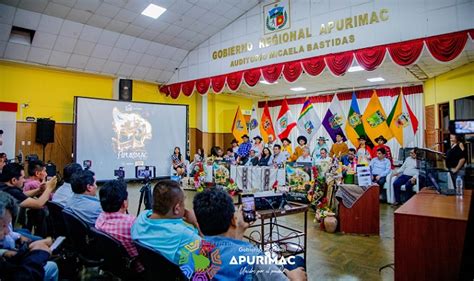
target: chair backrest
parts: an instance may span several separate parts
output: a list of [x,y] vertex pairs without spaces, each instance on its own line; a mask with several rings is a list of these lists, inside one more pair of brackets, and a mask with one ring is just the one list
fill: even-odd
[[134,259],[130,257],[128,253],[122,243],[110,235],[93,227],[89,229],[94,237],[96,242],[96,250],[100,255],[104,262],[101,268],[116,275],[125,279],[129,279],[126,277],[133,273],[133,263]]
[[93,260],[95,259],[98,260],[97,256],[98,257],[96,249],[96,244],[91,234],[90,226],[79,217],[73,213],[63,209],[62,213],[68,235],[68,237],[72,243],[75,250],[85,258]]
[[158,275],[160,280],[188,280],[181,271],[179,267],[171,262],[162,255],[157,251],[152,248],[137,241],[133,241],[137,249],[139,254],[140,260],[143,264],[145,268],[146,280],[158,280],[157,277]]
[[62,212],[64,207],[60,204],[56,202],[48,201],[46,204],[49,212],[49,216],[52,227],[52,233],[53,237],[64,236],[67,234],[64,219]]

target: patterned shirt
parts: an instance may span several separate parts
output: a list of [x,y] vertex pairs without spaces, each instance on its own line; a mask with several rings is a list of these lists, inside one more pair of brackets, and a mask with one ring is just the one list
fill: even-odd
[[[134,216],[118,212],[109,213],[105,212],[102,212],[97,219],[95,226],[98,230],[102,231],[110,235],[119,241],[125,248],[130,256],[130,257],[134,257],[138,256],[138,252],[136,248],[133,243],[131,236],[131,228],[135,220]],[[136,269],[140,272],[144,270],[143,265],[137,262]]]
[[247,157],[249,154],[252,147],[252,144],[249,142],[243,142],[239,147],[238,152],[237,150],[237,155],[241,157]]

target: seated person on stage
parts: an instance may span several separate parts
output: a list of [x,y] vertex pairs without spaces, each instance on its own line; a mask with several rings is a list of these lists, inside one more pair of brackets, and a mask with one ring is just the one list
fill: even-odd
[[347,154],[349,149],[348,148],[347,144],[344,142],[342,133],[341,135],[340,133],[336,134],[336,143],[333,144],[331,148],[329,156],[332,157],[336,157],[340,159],[342,157]]
[[250,152],[252,145],[249,140],[249,136],[245,134],[245,135],[242,136],[243,141],[242,144],[241,143],[237,152],[237,162],[238,164],[245,163],[247,162]]
[[403,164],[394,175],[397,177],[393,184],[394,193],[395,201],[392,205],[399,205],[401,202],[401,186],[405,184],[405,191],[411,194],[413,186],[416,184],[416,180],[419,173],[418,165],[417,160],[416,149],[412,149],[410,152],[410,157],[406,158],[405,162]]
[[314,165],[319,165],[323,162],[325,162],[329,163],[333,160],[328,156],[327,150],[325,148],[321,148],[320,151],[320,157],[316,158],[318,159],[313,159],[314,163]]
[[259,159],[257,155],[257,151],[256,151],[252,149],[248,158],[248,161],[243,165],[248,166],[257,166]]
[[[24,167],[17,163],[10,163],[5,165],[0,176],[0,190],[8,193],[16,199],[22,208],[41,209],[45,205],[49,198],[51,194],[56,188],[57,180],[55,176],[50,180],[43,184],[37,189],[25,192],[23,192],[24,178]],[[37,198],[32,198],[34,197],[41,193],[41,195]]]
[[356,153],[359,165],[360,164],[368,165],[372,157],[372,153],[371,149],[367,144],[367,137],[365,136],[360,136],[359,139],[358,137],[359,145]]
[[[24,249],[18,250],[1,247],[0,252],[0,280],[58,280],[58,268],[55,262],[48,261],[51,253],[50,247],[52,243],[51,238],[32,242]],[[14,198],[5,192],[0,192],[0,241],[3,242],[10,231],[8,226],[12,224],[12,218],[16,217],[18,212],[18,207]]]
[[354,166],[354,164],[357,165],[357,161],[356,150],[355,148],[350,148],[347,155],[346,155],[342,157],[341,161],[344,166]]
[[70,200],[66,203],[65,210],[69,211],[80,217],[82,220],[91,226],[94,226],[97,219],[102,211],[99,199],[96,197],[97,189],[96,181],[95,176],[93,172],[89,170],[84,170],[74,174],[71,179],[71,186],[74,193]]
[[390,161],[392,170],[394,167],[391,150],[389,146],[386,145],[387,141],[381,134],[380,136],[375,139],[375,140],[377,143],[377,144],[372,150],[372,158],[378,157],[377,156],[377,150],[380,148],[384,148],[386,152],[386,158]]
[[231,164],[235,164],[236,160],[235,161],[235,156],[232,148],[228,148],[226,152],[226,154],[223,159],[227,162]]
[[295,264],[283,269],[273,264],[248,264],[246,261],[238,264],[231,264],[232,257],[238,257],[243,255],[247,256],[247,261],[253,257],[263,255],[262,251],[250,243],[243,240],[244,233],[250,224],[243,220],[243,213],[241,208],[236,211],[231,197],[225,191],[214,189],[210,189],[197,194],[193,201],[193,207],[204,237],[203,242],[209,243],[218,248],[221,262],[220,266],[212,280],[270,280],[274,281],[281,280],[307,280],[306,273],[303,268],[304,260],[298,256],[294,259]]
[[285,154],[288,160],[292,155],[293,154],[292,152],[291,141],[287,138],[283,138],[282,141],[281,152]]
[[267,166],[269,165],[269,161],[272,154],[270,148],[266,147],[263,150],[262,155],[259,160],[258,162],[258,166]]
[[[131,237],[131,228],[135,220],[134,216],[127,214],[128,204],[127,184],[122,180],[112,180],[107,182],[100,188],[99,192],[100,202],[103,212],[100,214],[95,223],[95,228],[110,235],[119,241],[125,248],[130,257],[138,257],[138,252]],[[137,263],[135,269],[139,272],[144,270],[143,266]]]
[[269,151],[273,150],[273,146],[278,143],[277,142],[274,138],[274,136],[270,134],[269,136],[268,134],[268,141],[265,145],[265,147],[267,147],[271,150]]
[[182,249],[191,243],[199,243],[201,240],[194,212],[185,208],[185,196],[178,183],[171,180],[161,180],[155,186],[153,192],[153,209],[143,211],[137,218],[131,230],[132,239],[151,247],[162,254],[166,258],[175,264],[179,264],[180,254]]
[[283,152],[282,153],[280,145],[276,144],[273,148],[273,155],[270,156],[270,158],[268,162],[268,166],[272,166],[276,168],[281,167],[285,163],[287,159],[287,155]]
[[194,154],[193,162],[196,163],[204,161],[205,157],[204,156],[204,150],[202,148],[198,148],[196,152],[196,154]]
[[312,154],[312,158],[315,159],[319,158],[320,156],[320,150],[325,147],[326,151],[329,151],[329,148],[326,142],[327,140],[325,137],[321,136],[318,138],[318,142],[316,144]]
[[291,161],[293,162],[297,160],[303,153],[303,150],[306,146],[307,148],[307,138],[304,136],[299,136],[297,139],[298,145],[295,149],[295,150],[292,156],[291,157]]
[[233,139],[231,142],[232,149],[234,154],[236,155],[239,147],[238,142],[236,139]]
[[171,155],[173,168],[175,170],[177,175],[180,176],[184,175],[185,171],[186,165],[185,163],[179,147],[175,147],[172,156]]
[[309,147],[305,146],[303,149],[303,151],[302,155],[297,158],[296,162],[305,163],[312,163],[312,157],[310,155],[310,151]]
[[82,171],[82,166],[76,163],[71,163],[67,165],[66,165],[63,170],[63,177],[64,183],[57,189],[53,195],[52,201],[60,204],[64,207],[67,203],[72,197],[74,193],[72,190],[71,183],[71,177],[76,173]]
[[377,151],[377,157],[372,159],[369,165],[370,167],[371,172],[372,176],[372,181],[377,183],[381,189],[384,185],[385,184],[387,175],[390,173],[391,169],[390,161],[386,158],[386,152],[384,148],[379,148]]
[[215,161],[219,161],[223,160],[223,153],[222,149],[218,146],[215,146],[211,148],[210,155],[206,160],[207,164],[211,164]]
[[256,155],[260,157],[261,154],[264,146],[262,142],[262,138],[259,136],[253,137],[254,143],[252,146],[252,150],[255,150],[256,154]]

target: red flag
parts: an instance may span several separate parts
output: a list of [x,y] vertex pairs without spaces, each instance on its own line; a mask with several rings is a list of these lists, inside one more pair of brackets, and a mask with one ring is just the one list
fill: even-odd
[[290,110],[287,102],[285,98],[281,106],[276,125],[278,136],[280,139],[287,138],[289,135],[292,129],[296,126],[296,122],[293,118],[292,114]]

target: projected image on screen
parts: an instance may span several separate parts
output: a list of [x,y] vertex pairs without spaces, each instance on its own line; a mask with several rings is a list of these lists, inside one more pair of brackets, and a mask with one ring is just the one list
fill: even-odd
[[114,171],[120,167],[124,168],[126,178],[135,178],[135,166],[156,166],[156,176],[169,176],[171,168],[171,154],[177,145],[182,151],[186,151],[187,135],[187,107],[182,105],[173,105],[123,102],[119,101],[84,98],[77,98],[75,106],[76,122],[76,131],[75,154],[77,163],[81,163],[85,160],[91,160],[92,164],[91,170],[95,172],[97,180],[114,179]]

